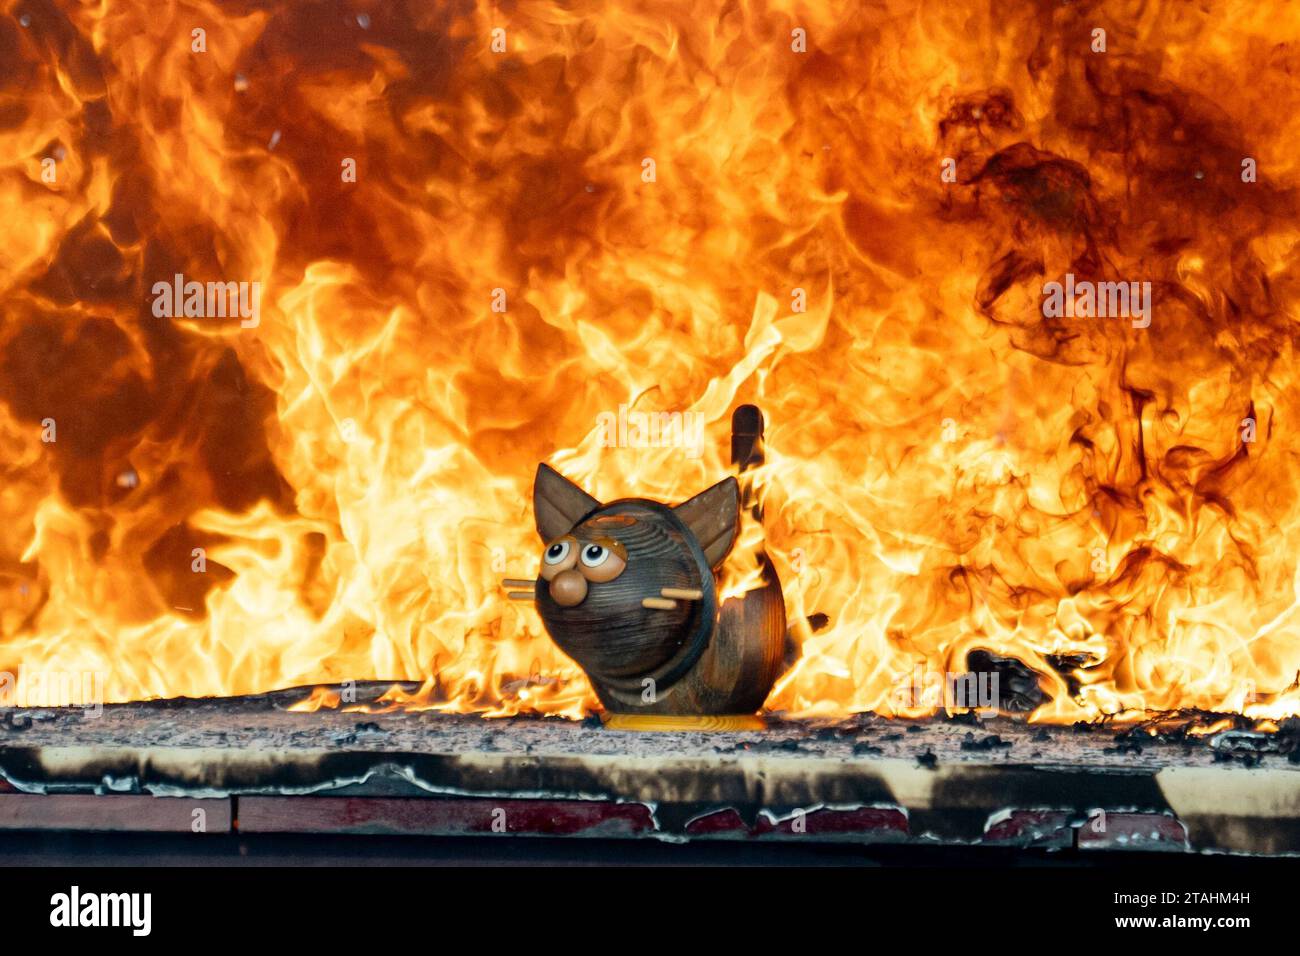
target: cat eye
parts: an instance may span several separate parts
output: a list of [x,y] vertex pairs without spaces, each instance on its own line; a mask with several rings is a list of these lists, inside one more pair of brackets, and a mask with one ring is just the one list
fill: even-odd
[[571,537],[566,536],[551,543],[546,549],[543,555],[543,565],[541,571],[541,577],[548,582],[561,572],[573,567],[576,562],[576,556],[577,542]]
[[612,542],[595,542],[584,544],[581,550],[581,571],[585,577],[594,582],[606,582],[618,577],[626,567],[626,553],[622,545]]

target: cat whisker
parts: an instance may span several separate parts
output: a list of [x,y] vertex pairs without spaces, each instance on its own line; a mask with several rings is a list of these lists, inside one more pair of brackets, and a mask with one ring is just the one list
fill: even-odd
[[641,603],[643,608],[652,609],[671,610],[677,608],[677,602],[674,600],[656,597],[648,597],[643,599]]
[[534,601],[536,598],[535,592],[531,591],[518,592],[516,591],[507,592],[507,599],[519,601]]
[[524,579],[504,578],[501,583],[502,587],[509,588],[535,588],[536,584],[536,579]]
[[683,600],[688,601],[701,600],[704,596],[702,590],[698,589],[670,588],[662,588],[660,593],[663,598]]

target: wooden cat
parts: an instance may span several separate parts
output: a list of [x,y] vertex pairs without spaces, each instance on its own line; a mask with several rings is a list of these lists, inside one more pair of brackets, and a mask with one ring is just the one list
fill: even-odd
[[606,710],[614,714],[697,716],[752,714],[761,706],[781,670],[786,625],[781,585],[771,565],[764,559],[764,586],[718,605],[716,573],[735,543],[740,517],[740,490],[731,476],[676,507],[634,497],[603,504],[544,463],[538,467],[533,493],[536,526],[545,545],[540,576],[533,584],[536,607],[552,640],[585,670]]

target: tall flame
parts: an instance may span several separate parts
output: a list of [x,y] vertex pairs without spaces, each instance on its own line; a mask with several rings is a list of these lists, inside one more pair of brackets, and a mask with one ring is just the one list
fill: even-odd
[[[752,474],[766,507],[729,572],[740,581],[761,546],[781,573],[798,654],[767,706],[795,713],[927,713],[934,703],[900,704],[897,689],[917,672],[965,672],[977,654],[1023,673],[1032,720],[1065,721],[1195,708],[1274,718],[1300,713],[1300,481],[1300,391],[1295,388],[1298,90],[1300,15],[1249,1],[1001,4],[894,0],[868,5],[741,0],[710,10],[663,0],[434,4],[0,0],[0,571],[0,670],[107,674],[110,699],[227,694],[373,678],[425,681],[394,702],[500,715],[526,711],[578,715],[595,701],[579,670],[549,643],[531,606],[506,603],[499,579],[535,573],[539,550],[527,502],[535,463],[546,459],[596,495],[683,499],[727,474],[728,419],[737,403],[755,402],[769,419],[765,464]],[[1045,314],[1043,285],[1065,278],[1152,283],[1151,322]],[[159,314],[157,283],[258,283],[257,317]],[[674,412],[703,425],[702,441],[634,442],[608,422],[638,412]]]

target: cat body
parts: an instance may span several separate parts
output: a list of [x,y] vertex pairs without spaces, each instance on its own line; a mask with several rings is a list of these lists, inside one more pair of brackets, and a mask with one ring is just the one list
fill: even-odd
[[765,558],[763,586],[720,604],[716,576],[737,537],[741,498],[736,478],[728,478],[676,507],[645,499],[623,499],[603,504],[543,463],[534,483],[534,512],[545,547],[534,599],[547,631],[558,646],[584,669],[603,705],[610,713],[694,716],[751,714],[761,706],[781,670],[786,626],[780,581]]

